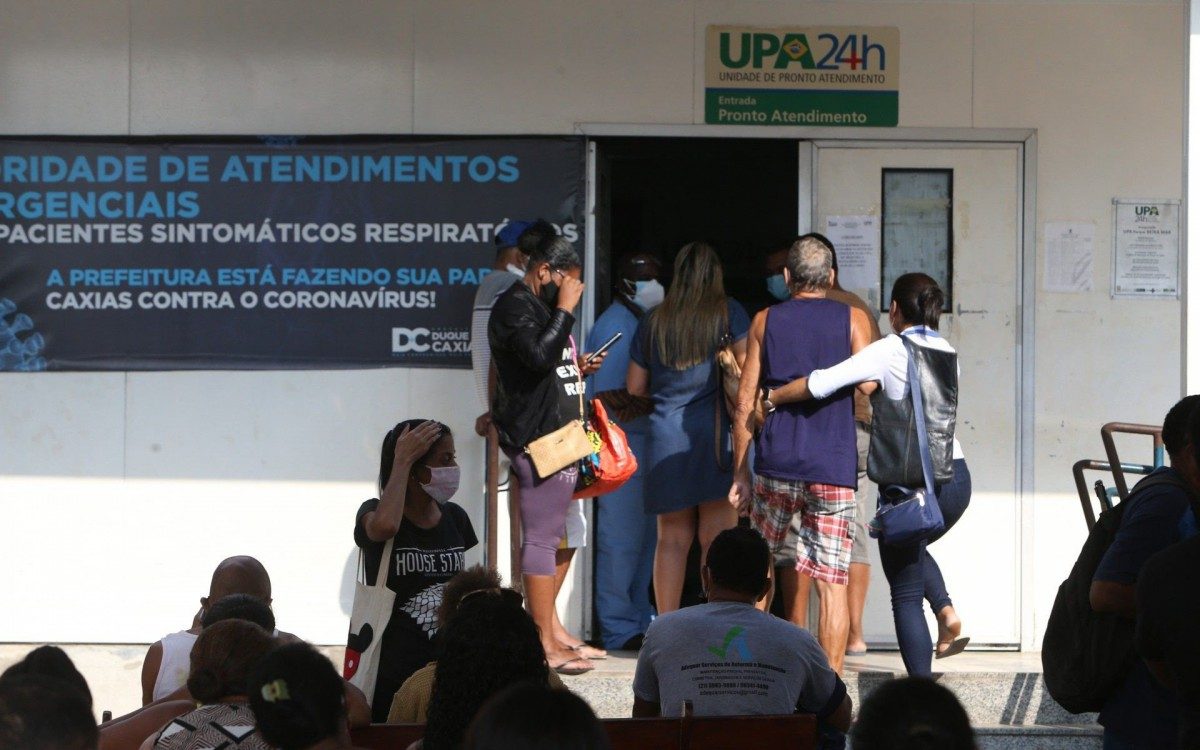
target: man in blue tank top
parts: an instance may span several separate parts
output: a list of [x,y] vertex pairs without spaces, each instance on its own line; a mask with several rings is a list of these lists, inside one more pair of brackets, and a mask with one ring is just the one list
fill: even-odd
[[[784,272],[791,298],[758,314],[751,325],[734,426],[734,480],[729,499],[765,538],[779,558],[795,559],[795,570],[785,571],[790,577],[800,573],[815,580],[821,600],[818,638],[834,670],[841,672],[849,626],[847,592],[857,480],[857,454],[852,387],[824,399],[771,407],[768,392],[815,370],[836,365],[871,343],[871,322],[863,310],[826,298],[834,280],[831,250],[815,238],[805,237],[791,246]],[[747,459],[754,407],[763,391],[768,412],[755,440],[754,485]],[[793,552],[782,549],[792,517],[800,513],[799,548]],[[803,626],[806,612],[792,611],[791,620]]]

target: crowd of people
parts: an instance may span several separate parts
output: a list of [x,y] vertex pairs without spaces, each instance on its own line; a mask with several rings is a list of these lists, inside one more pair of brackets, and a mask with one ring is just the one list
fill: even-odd
[[[218,565],[192,624],[150,646],[141,673],[143,708],[95,727],[88,687],[61,650],[40,648],[0,677],[0,748],[351,748],[350,727],[376,723],[424,724],[421,748],[608,747],[604,732],[590,707],[566,690],[559,676],[587,673],[610,649],[637,650],[633,716],[679,716],[686,701],[697,716],[804,713],[816,716],[821,747],[841,747],[849,731],[856,746],[973,747],[969,722],[952,695],[932,683],[932,660],[960,653],[968,642],[931,547],[961,519],[971,499],[971,475],[955,432],[959,369],[955,350],[937,331],[946,298],[935,280],[922,273],[901,274],[890,291],[888,319],[894,334],[883,337],[870,307],[838,285],[835,248],[820,234],[805,235],[765,258],[767,287],[777,302],[753,316],[726,294],[721,260],[709,244],[689,242],[674,257],[669,282],[654,255],[636,253],[620,260],[614,298],[580,348],[572,333],[584,289],[579,254],[551,224],[512,221],[497,237],[495,271],[484,278],[475,301],[472,355],[484,411],[475,424],[481,436],[494,429],[506,460],[510,500],[520,513],[520,588],[506,587],[495,570],[465,564],[478,541],[471,516],[454,499],[461,483],[454,434],[436,419],[408,419],[386,432],[380,451],[378,495],[360,505],[352,533],[362,561],[362,590],[387,591],[378,613],[353,625],[343,676],[312,646],[275,626],[268,572],[252,557],[229,558]],[[1163,434],[1177,480],[1138,493],[1092,583],[1092,607],[1136,620],[1140,659],[1101,717],[1109,747],[1173,746],[1175,732],[1195,736],[1197,681],[1187,668],[1197,655],[1189,632],[1200,598],[1177,599],[1195,585],[1178,572],[1197,555],[1189,509],[1200,480],[1200,397],[1188,397],[1167,414]],[[588,645],[562,625],[555,604],[575,554],[588,535],[577,491],[580,459],[548,465],[545,441],[564,443],[588,419],[590,398],[599,398],[623,430],[640,469],[625,485],[596,501],[596,600],[601,642]],[[864,652],[862,613],[869,577],[868,541],[876,535],[907,679],[879,689],[851,730],[852,704],[841,676],[845,656]],[[881,508],[918,498],[928,524],[895,542],[896,520],[875,515],[882,489]],[[699,579],[705,603],[686,607],[688,577]],[[816,635],[807,630],[809,591],[820,597]],[[925,602],[938,622],[936,635],[926,625]],[[767,612],[778,594],[784,618]]]
[[[187,655],[183,684],[167,693],[177,677],[169,668],[155,671],[144,707],[97,726],[89,685],[60,648],[41,646],[0,675],[0,750],[355,750],[351,730],[371,723],[364,695],[341,677],[328,657],[295,636],[277,631],[268,601],[238,589],[270,586],[262,578],[229,576],[231,570],[262,570],[254,558],[238,557],[219,564],[199,619],[199,632]],[[709,602],[659,617],[648,630],[634,682],[634,717],[679,716],[685,700],[693,702],[695,716],[808,713],[818,718],[822,747],[840,747],[851,720],[851,702],[841,678],[829,667],[814,636],[755,607],[769,589],[770,550],[761,535],[751,529],[735,527],[716,535],[702,569]],[[569,691],[550,667],[540,633],[519,592],[504,586],[496,571],[475,565],[450,578],[437,617],[440,626],[435,660],[406,680],[390,701],[389,723],[424,724],[414,749],[515,750],[609,750],[606,729],[586,702]],[[937,700],[924,699],[915,724],[888,705],[864,704],[854,747],[892,747],[907,735],[957,738],[953,743],[921,746],[972,749],[972,735],[961,707],[949,692],[931,683],[911,687]],[[715,666],[735,669],[728,676],[762,683],[757,695],[715,696],[696,689],[699,682],[721,678],[711,668],[702,674],[686,665],[694,661],[693,643],[729,653],[727,661],[717,656]],[[164,663],[161,641],[147,652],[147,664]],[[900,690],[894,700],[904,700],[909,690]]]

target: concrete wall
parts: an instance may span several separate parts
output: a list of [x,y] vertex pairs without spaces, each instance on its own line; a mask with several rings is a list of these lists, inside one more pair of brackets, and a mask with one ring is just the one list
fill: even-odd
[[[1108,299],[1112,197],[1179,198],[1182,190],[1183,3],[911,3],[694,0],[369,2],[136,0],[0,2],[0,134],[569,133],[585,122],[702,123],[704,29],[712,23],[896,25],[901,33],[901,126],[1038,129],[1037,201],[1039,288],[1043,221],[1091,221],[1097,229],[1094,293],[1037,295],[1034,541],[1023,562],[1035,571],[1024,605],[1035,636],[1084,533],[1068,469],[1077,458],[1099,456],[1098,426],[1113,419],[1156,423],[1179,394],[1179,303]],[[274,574],[280,623],[311,640],[336,643],[344,637],[353,510],[370,492],[378,440],[391,421],[420,412],[441,418],[457,430],[468,487],[478,486],[478,446],[468,430],[477,408],[449,395],[446,387],[469,389],[468,374],[387,370],[349,372],[0,375],[0,545],[10,574],[0,580],[0,640],[145,641],[187,624],[215,561],[235,551],[258,554]],[[476,492],[459,498],[479,517]]]

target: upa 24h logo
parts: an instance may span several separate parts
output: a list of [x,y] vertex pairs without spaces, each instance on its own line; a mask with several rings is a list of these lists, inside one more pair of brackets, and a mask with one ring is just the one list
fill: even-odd
[[797,65],[802,69],[835,71],[848,69],[855,71],[876,70],[884,72],[887,68],[886,52],[882,44],[871,42],[868,33],[851,33],[841,37],[832,33],[823,33],[816,36],[817,46],[813,46],[805,33],[742,32],[737,34],[730,32],[721,32],[719,50],[721,65],[733,69],[741,68],[788,70],[790,66]]

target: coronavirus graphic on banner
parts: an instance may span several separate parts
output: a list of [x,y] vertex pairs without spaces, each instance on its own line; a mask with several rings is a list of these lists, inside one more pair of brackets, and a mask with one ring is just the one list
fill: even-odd
[[493,268],[496,234],[508,221],[545,218],[582,250],[583,143],[579,138],[541,138],[428,140],[267,137],[213,141],[148,139],[0,139],[0,310],[0,370],[117,370],[338,368],[385,366],[469,367],[470,311],[478,284]]
[[44,339],[42,335],[33,330],[33,321],[28,315],[18,312],[16,304],[10,299],[0,297],[0,371],[10,371],[25,372],[46,370],[46,361],[40,354],[44,347]]

